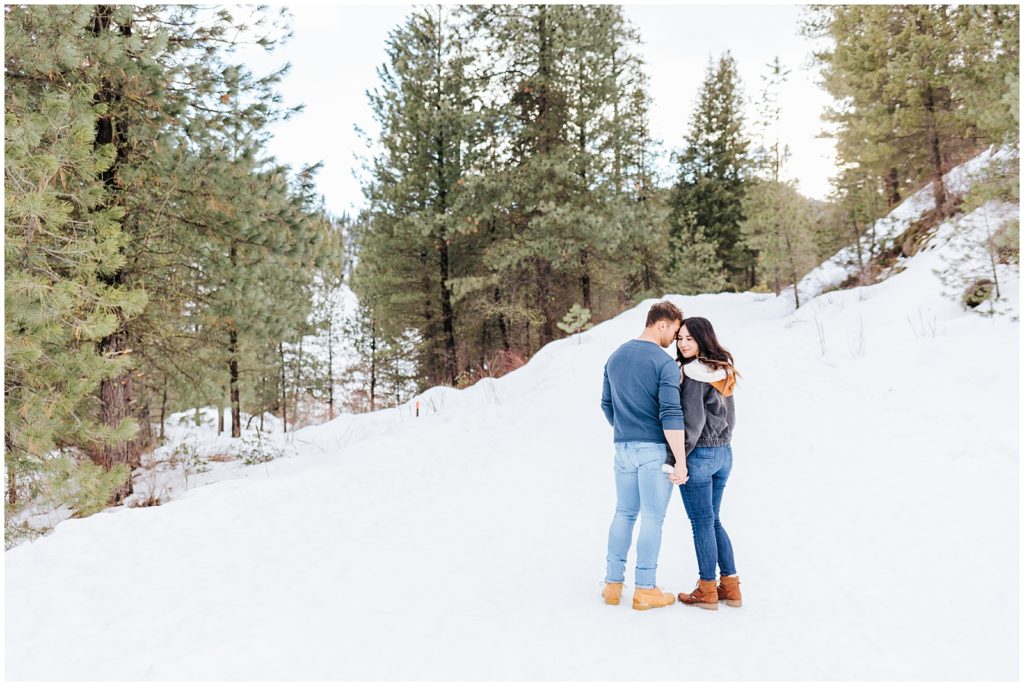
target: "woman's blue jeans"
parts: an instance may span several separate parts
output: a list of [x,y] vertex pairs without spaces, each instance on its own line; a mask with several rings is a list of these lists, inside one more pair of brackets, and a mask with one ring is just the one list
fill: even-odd
[[634,583],[637,588],[655,588],[656,571],[661,542],[663,522],[672,491],[672,484],[662,469],[667,453],[666,445],[652,442],[615,443],[615,479],[617,499],[616,509],[609,532],[606,581],[614,583],[623,582],[627,554],[631,543],[634,524],[639,513],[641,521],[637,542],[637,559]]
[[695,447],[687,457],[688,482],[679,486],[685,509],[691,523],[700,579],[711,582],[716,579],[716,563],[723,577],[736,574],[732,544],[720,520],[719,515],[723,493],[732,467],[732,451],[730,445],[718,447]]

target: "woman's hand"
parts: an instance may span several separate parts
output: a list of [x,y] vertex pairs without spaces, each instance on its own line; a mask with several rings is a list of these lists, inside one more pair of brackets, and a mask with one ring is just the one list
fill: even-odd
[[677,462],[672,472],[669,476],[670,482],[676,485],[680,485],[685,484],[688,479],[688,472],[685,463]]

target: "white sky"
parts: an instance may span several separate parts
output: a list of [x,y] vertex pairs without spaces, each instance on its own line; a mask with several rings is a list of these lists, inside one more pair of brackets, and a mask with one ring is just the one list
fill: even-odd
[[[640,29],[652,103],[650,115],[651,131],[667,154],[680,149],[708,57],[730,50],[736,60],[746,96],[753,101],[762,88],[761,76],[776,55],[791,72],[782,100],[781,138],[792,148],[788,176],[797,179],[804,194],[823,200],[829,189],[828,178],[835,174],[832,140],[817,138],[823,127],[819,116],[831,97],[817,86],[810,64],[810,43],[798,34],[799,7],[783,5],[658,5],[625,3],[626,16]],[[357,125],[371,133],[375,128],[365,92],[377,86],[376,68],[385,61],[384,42],[390,29],[399,24],[413,8],[413,4],[321,5],[291,3],[293,38],[269,56],[247,52],[244,59],[258,74],[287,61],[293,67],[280,88],[287,104],[305,103],[305,111],[275,128],[269,152],[294,167],[323,160],[324,165],[317,178],[328,209],[336,214],[363,206],[361,187],[353,172],[366,148],[353,129]],[[675,166],[665,154],[661,163],[667,179],[675,177]]]

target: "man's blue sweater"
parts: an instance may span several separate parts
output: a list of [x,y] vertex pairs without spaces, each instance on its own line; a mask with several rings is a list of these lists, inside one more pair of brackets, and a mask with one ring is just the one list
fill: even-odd
[[685,430],[680,394],[680,371],[675,361],[654,342],[634,339],[623,344],[611,355],[605,366],[601,406],[614,431],[614,442],[652,442],[666,444],[664,430]]

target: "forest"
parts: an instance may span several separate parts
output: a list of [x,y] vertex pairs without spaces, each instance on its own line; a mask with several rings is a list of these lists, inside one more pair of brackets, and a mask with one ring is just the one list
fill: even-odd
[[[813,56],[834,106],[822,113],[823,131],[834,140],[840,170],[825,203],[805,198],[783,171],[789,147],[773,133],[780,114],[778,95],[793,65],[766,64],[760,84],[742,84],[730,52],[711,57],[690,112],[685,140],[656,142],[649,132],[650,99],[638,31],[616,5],[508,5],[431,7],[413,10],[386,38],[387,58],[367,99],[378,129],[365,165],[364,208],[352,216],[328,213],[317,187],[317,163],[291,169],[268,154],[269,127],[302,111],[277,92],[287,69],[261,75],[234,61],[232,48],[243,41],[271,50],[289,37],[288,12],[283,8],[168,5],[12,5],[5,5],[5,527],[25,504],[43,497],[85,516],[132,494],[131,473],[162,440],[168,415],[191,408],[220,407],[221,430],[233,436],[273,415],[288,429],[402,403],[432,385],[464,386],[517,369],[548,342],[574,334],[652,296],[756,290],[799,300],[798,279],[839,249],[856,243],[863,265],[854,284],[871,284],[892,257],[869,240],[872,223],[921,187],[934,191],[930,225],[991,197],[1019,203],[1019,177],[1006,174],[961,197],[944,188],[943,173],[989,147],[1019,145],[1019,7],[1012,5],[838,5],[805,7],[802,37],[822,46]],[[1018,226],[1008,226],[990,239],[993,260],[1019,262]],[[675,178],[662,180],[651,163],[663,145],[674,149]],[[340,317],[338,302],[350,290],[359,303]]]

